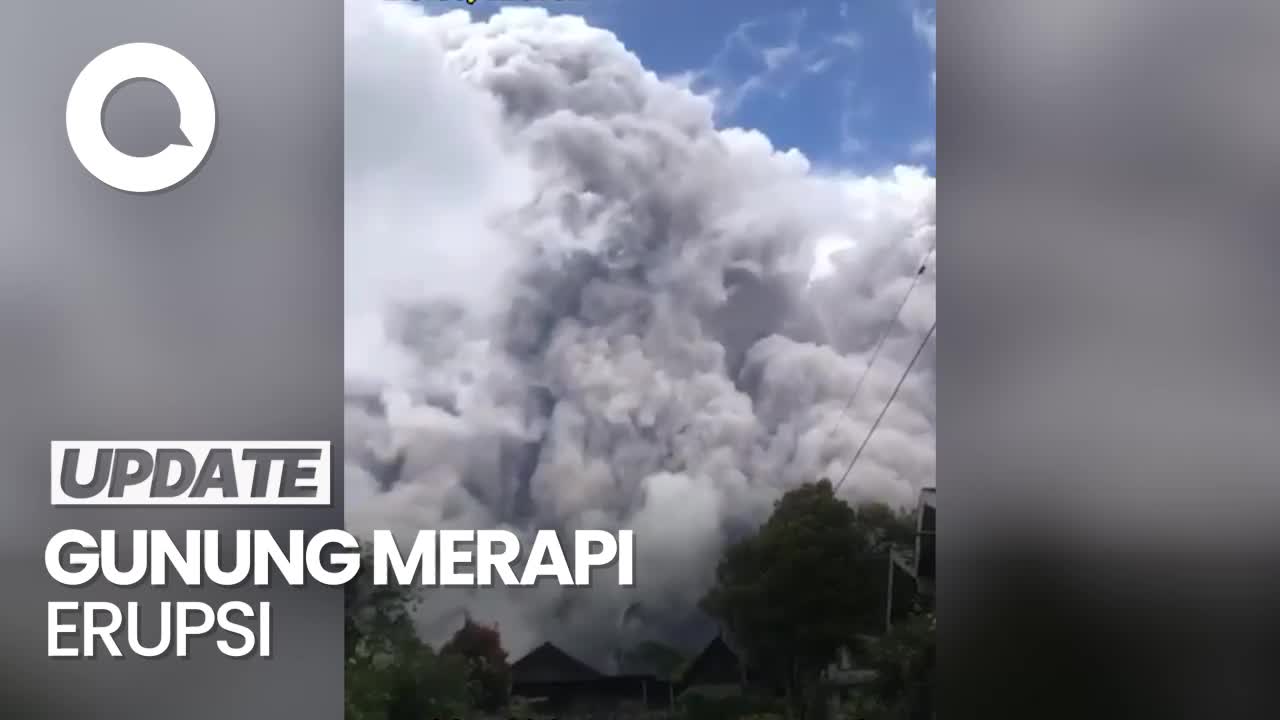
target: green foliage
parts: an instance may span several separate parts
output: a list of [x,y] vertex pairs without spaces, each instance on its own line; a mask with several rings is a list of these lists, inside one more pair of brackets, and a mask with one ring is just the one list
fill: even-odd
[[728,548],[717,569],[716,582],[702,604],[705,610],[726,625],[755,667],[779,680],[788,690],[794,717],[806,717],[819,675],[842,646],[854,644],[857,634],[883,612],[883,586],[868,579],[884,575],[884,556],[876,550],[874,527],[893,526],[879,511],[865,511],[874,528],[859,523],[859,513],[835,496],[831,483],[825,480],[800,486],[786,493],[776,504],[772,514],[756,534]]
[[[864,563],[860,581],[863,591],[876,598],[879,608],[877,612],[864,615],[860,624],[860,632],[867,634],[879,634],[885,629],[885,604],[888,600],[889,587],[888,574],[891,550],[914,550],[916,526],[914,512],[896,511],[884,503],[871,502],[860,504],[856,507],[856,524],[867,537],[873,550]],[[895,614],[905,608],[895,605]],[[901,597],[896,603],[902,603]]]
[[477,624],[467,618],[463,626],[441,650],[444,655],[460,659],[466,667],[466,680],[468,696],[472,706],[483,712],[495,712],[506,706],[509,700],[511,680],[507,654],[501,645],[501,640],[497,629]]
[[543,712],[538,703],[523,698],[515,697],[511,701],[506,710],[506,716],[510,718],[518,718],[522,720],[556,720],[556,715]]
[[782,717],[785,710],[776,700],[745,695],[736,695],[724,697],[711,697],[694,693],[684,696],[680,702],[680,715],[683,720],[743,720],[750,718]]
[[681,651],[664,644],[654,641],[647,641],[639,644],[625,654],[624,663],[650,669],[659,677],[666,680],[673,680],[689,661]]
[[370,565],[366,556],[359,572],[345,588],[345,633],[346,655],[345,678],[345,719],[350,720],[416,720],[436,716],[455,716],[466,712],[466,666],[458,659],[439,656],[420,640],[413,625],[411,613],[416,600],[412,590],[393,585],[374,586],[366,570]]
[[877,712],[866,715],[873,720],[896,720],[909,717],[911,709],[930,702],[936,647],[936,617],[931,613],[924,613],[894,626],[888,633],[872,642],[867,649],[867,665],[877,672],[877,678],[871,689],[870,701]]
[[878,502],[861,503],[856,509],[857,524],[868,532],[874,543],[882,547],[894,546],[901,547],[914,547],[915,541],[916,524],[914,513],[907,511],[896,511],[886,504]]
[[897,711],[886,706],[885,702],[872,693],[858,692],[849,700],[841,705],[840,712],[841,716],[850,720],[893,720]]

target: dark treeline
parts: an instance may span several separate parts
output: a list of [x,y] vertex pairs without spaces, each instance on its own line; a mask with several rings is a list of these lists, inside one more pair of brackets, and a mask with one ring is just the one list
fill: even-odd
[[[903,616],[886,629],[886,604],[889,593],[886,559],[891,551],[915,546],[915,517],[878,504],[852,506],[837,497],[826,480],[793,489],[778,500],[770,516],[756,533],[726,548],[702,607],[735,642],[764,692],[746,692],[730,697],[706,697],[690,693],[680,696],[665,717],[692,720],[788,718],[792,720],[912,720],[931,717],[935,623],[931,602],[916,598]],[[364,570],[346,587],[346,720],[431,720],[437,718],[549,718],[512,694],[511,668],[497,629],[468,619],[449,642],[436,650],[419,639],[411,619],[417,599],[412,588],[373,585]],[[631,650],[674,683],[691,659],[673,648],[651,641]],[[870,678],[835,693],[827,681],[831,667],[842,656]],[[658,717],[651,712],[635,717]]]

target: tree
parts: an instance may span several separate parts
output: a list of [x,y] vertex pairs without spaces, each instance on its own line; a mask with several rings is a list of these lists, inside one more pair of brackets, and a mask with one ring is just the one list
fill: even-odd
[[468,616],[463,625],[442,649],[443,654],[461,659],[466,666],[468,696],[473,707],[483,712],[495,712],[505,707],[509,701],[511,680],[507,654],[502,647],[498,630],[475,623]]
[[885,572],[868,529],[860,525],[854,508],[836,497],[830,481],[824,480],[788,491],[776,504],[771,515],[756,534],[728,547],[719,565],[714,585],[703,602],[703,608],[730,631],[754,668],[769,675],[786,689],[791,715],[802,720],[817,703],[818,679],[842,646],[855,644],[857,634],[882,611],[884,596],[869,579]]
[[936,650],[936,619],[932,613],[922,613],[894,626],[890,631],[871,644],[867,657],[868,667],[876,672],[877,678],[871,689],[881,711],[875,716],[884,720],[907,720],[913,717],[928,717],[931,709],[934,666]]
[[875,544],[883,546],[911,547],[915,544],[916,528],[914,512],[896,511],[886,504],[878,502],[867,502],[858,505],[856,509],[857,524],[869,533]]
[[[866,535],[873,548],[871,567],[859,579],[867,593],[874,593],[881,607],[874,617],[867,616],[861,629],[866,634],[878,634],[884,631],[890,588],[888,575],[893,552],[914,552],[916,533],[915,513],[895,510],[884,503],[870,502],[860,504],[855,508],[857,525]],[[898,617],[903,607],[903,597],[901,591],[894,602],[894,618]]]
[[626,652],[623,658],[625,666],[638,668],[644,671],[653,673],[660,678],[666,680],[673,680],[689,660],[685,655],[678,650],[666,644],[652,640],[641,642]]
[[366,555],[357,574],[345,587],[344,637],[346,654],[345,677],[345,716],[347,720],[420,720],[427,717],[460,715],[465,709],[465,669],[459,661],[437,655],[418,636],[412,621],[412,611],[417,599],[411,589],[393,585],[375,586],[367,570],[371,563]]

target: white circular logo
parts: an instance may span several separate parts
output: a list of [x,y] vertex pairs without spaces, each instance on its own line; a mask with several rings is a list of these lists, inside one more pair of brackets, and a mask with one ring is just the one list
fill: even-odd
[[[86,170],[105,184],[127,192],[148,193],[172,187],[192,174],[202,163],[213,141],[216,121],[216,110],[213,95],[203,75],[188,59],[168,47],[147,43],[135,43],[117,46],[98,55],[80,72],[69,93],[66,110],[66,128],[72,150]],[[102,127],[102,113],[107,100],[115,89],[125,82],[140,79],[152,80],[167,88],[176,101],[179,111],[179,131],[188,144],[173,143],[150,157],[134,157],[121,152],[110,143]]]

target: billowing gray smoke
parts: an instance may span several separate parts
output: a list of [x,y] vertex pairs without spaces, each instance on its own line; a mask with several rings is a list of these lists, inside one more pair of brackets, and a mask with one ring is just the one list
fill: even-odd
[[[461,12],[435,17],[373,0],[347,1],[347,509],[352,530],[507,527],[523,534],[539,528],[634,528],[637,540],[637,588],[433,591],[423,608],[422,629],[434,641],[455,628],[464,612],[499,625],[513,654],[550,639],[597,661],[638,638],[684,640],[725,539],[751,528],[785,489],[807,480],[840,475],[933,318],[933,272],[926,273],[849,414],[843,413],[855,382],[934,240],[933,179],[904,167],[883,178],[859,178],[819,173],[798,152],[776,152],[760,133],[714,127],[712,101],[649,73],[611,34],[571,17],[509,9],[480,24]],[[841,492],[848,497],[909,503],[918,487],[933,484],[934,398],[929,350]]]

